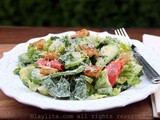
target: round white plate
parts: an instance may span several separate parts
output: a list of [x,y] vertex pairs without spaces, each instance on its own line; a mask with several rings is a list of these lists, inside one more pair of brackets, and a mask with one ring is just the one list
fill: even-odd
[[[83,100],[79,101],[73,100],[57,100],[53,98],[42,95],[38,93],[32,91],[24,85],[18,75],[13,75],[13,71],[16,67],[18,63],[18,56],[22,53],[26,52],[27,51],[27,47],[29,43],[36,41],[42,38],[47,39],[54,35],[58,36],[71,35],[75,34],[74,30],[68,32],[57,34],[48,34],[47,36],[36,38],[34,38],[25,43],[18,44],[18,45],[8,52],[5,52],[2,59],[0,59],[0,87],[3,92],[8,96],[17,100],[18,102],[29,105],[44,109],[48,109],[64,111],[72,111],[76,112],[87,111],[95,111],[109,109],[117,107],[122,107],[127,105],[144,99],[157,90],[160,86],[160,84],[153,84],[147,79],[145,75],[141,76],[142,82],[135,87],[133,89],[133,87],[123,92],[116,96],[101,99],[93,100]],[[133,40],[133,42],[137,47],[139,51],[143,56],[160,75],[160,57],[140,42],[136,40]],[[116,37],[106,32],[97,33],[97,32],[90,31],[91,36],[92,35],[96,35],[104,37],[104,36],[109,35],[112,37]]]

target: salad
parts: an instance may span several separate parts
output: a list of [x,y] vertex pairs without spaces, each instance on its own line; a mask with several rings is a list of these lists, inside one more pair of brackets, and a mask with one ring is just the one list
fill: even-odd
[[50,39],[41,39],[35,42],[29,44],[28,48],[26,53],[19,55],[18,59],[19,61],[17,67],[13,72],[18,75],[19,75],[24,84],[31,90],[47,96],[50,96],[57,99],[74,100],[95,99],[118,95],[121,92],[135,86],[141,82],[140,76],[142,75],[142,67],[137,61],[134,57],[133,53],[129,45],[124,44],[116,38],[113,38],[109,36],[102,37],[97,35],[98,36],[91,36],[89,31],[85,29],[76,32],[76,34],[70,36],[66,35],[62,37],[54,36],[50,37]]

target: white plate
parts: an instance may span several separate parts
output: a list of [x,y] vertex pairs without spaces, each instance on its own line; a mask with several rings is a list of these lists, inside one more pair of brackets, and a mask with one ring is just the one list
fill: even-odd
[[[41,94],[34,92],[33,92],[24,85],[19,77],[19,76],[13,74],[13,71],[16,67],[18,63],[18,56],[22,53],[26,52],[28,44],[42,38],[49,39],[52,35],[63,36],[67,34],[72,36],[75,32],[71,31],[59,34],[48,34],[47,36],[43,37],[35,38],[30,40],[26,43],[23,43],[19,44],[10,51],[5,53],[3,57],[0,61],[0,87],[4,93],[8,96],[13,98],[17,100],[18,102],[44,109],[48,109],[64,111],[72,111],[76,112],[87,111],[95,111],[100,110],[109,109],[117,107],[122,107],[127,105],[144,99],[157,90],[160,86],[160,84],[153,84],[149,82],[149,81],[144,74],[142,77],[142,82],[134,88],[131,88],[123,92],[116,96],[101,99],[95,100],[84,100],[80,101],[72,100],[56,100],[53,98],[41,95]],[[160,58],[152,51],[141,43],[141,42],[134,40],[133,43],[138,47],[139,51],[150,64],[154,67],[156,71],[160,74]],[[103,36],[109,35],[113,37],[116,37],[113,35],[109,34],[106,32],[99,33],[91,31],[90,30],[91,35],[97,35],[105,37]]]

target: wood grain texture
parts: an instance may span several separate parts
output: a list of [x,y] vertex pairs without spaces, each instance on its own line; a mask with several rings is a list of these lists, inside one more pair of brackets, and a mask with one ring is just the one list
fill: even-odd
[[[82,28],[65,27],[10,27],[0,26],[0,43],[5,44],[14,44],[28,41],[30,39],[35,37],[39,37],[47,35],[49,33],[58,33],[68,31],[76,31],[81,29]],[[140,28],[126,28],[127,31],[129,35],[132,39],[136,39],[142,41],[142,36],[143,34],[147,34],[160,35],[160,29],[154,28],[150,29]],[[89,28],[87,29],[99,32],[108,31],[110,33],[114,33],[115,28]]]
[[[53,110],[42,110],[42,109],[20,103],[13,99],[14,98],[7,97],[0,89],[0,119],[26,119],[24,120],[33,119],[39,120],[50,119],[57,119],[66,120],[66,119],[70,120],[74,120],[79,118],[79,120],[90,119],[96,120],[99,119],[104,120],[102,119],[117,120],[151,120],[153,119],[150,96],[148,97],[144,100],[128,105],[124,107],[116,108],[108,110],[99,111],[93,112],[82,112],[78,113],[70,112],[64,112]],[[26,41],[31,38],[34,37],[43,36],[49,33],[50,32],[54,33],[63,32],[69,30],[78,30],[81,28],[47,28],[39,27],[41,28],[25,27],[0,27],[0,58],[2,57],[2,53],[11,49],[18,43]],[[143,33],[151,33],[149,34],[155,33],[156,35],[160,34],[156,31],[160,31],[160,29],[152,29],[154,30],[146,29],[127,29],[128,33],[133,35],[130,37],[135,38],[141,40],[140,38],[141,38]],[[115,29],[109,29],[105,28],[101,29],[100,28],[92,29],[92,30],[101,31],[107,30],[112,32]]]
[[0,44],[0,59],[3,55],[3,53],[8,51],[12,49],[16,44]]

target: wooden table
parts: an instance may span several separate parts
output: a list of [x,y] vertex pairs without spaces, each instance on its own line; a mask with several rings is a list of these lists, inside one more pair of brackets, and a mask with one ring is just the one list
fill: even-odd
[[[147,120],[145,119],[152,120],[153,118],[152,109],[150,96],[143,100],[120,108],[116,108],[108,110],[99,111],[95,112],[85,112],[77,113],[67,112],[63,112],[52,110],[44,110],[34,107],[27,105],[22,104],[13,99],[8,97],[0,90],[0,119],[47,119],[45,118],[52,119],[50,118],[55,119],[59,118],[63,119],[74,120],[77,118],[84,119],[106,119],[106,118],[114,120],[122,120],[120,119],[129,120]],[[0,58],[2,57],[2,53],[11,49],[17,44],[23,42],[24,42],[31,38],[36,37],[47,35],[49,33],[57,33],[66,31],[71,30],[80,30],[80,28],[73,28],[51,27],[6,27],[0,26]],[[160,35],[160,29],[145,29],[139,28],[131,29],[133,28],[129,29],[126,29],[129,34],[130,37],[142,41],[142,35],[145,33],[157,35]],[[114,28],[89,28],[90,30],[99,31],[97,32],[103,31],[107,31],[111,33],[115,32],[114,31]]]

